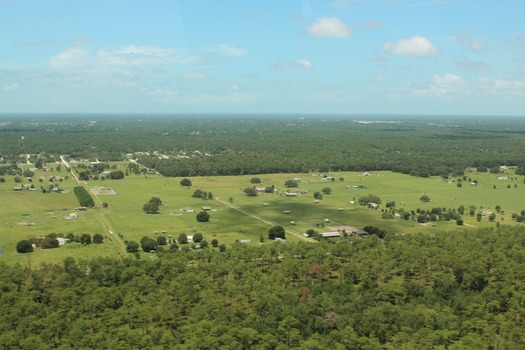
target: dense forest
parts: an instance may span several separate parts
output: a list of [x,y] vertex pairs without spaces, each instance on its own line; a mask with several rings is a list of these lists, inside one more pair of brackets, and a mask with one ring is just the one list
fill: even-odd
[[504,165],[524,166],[525,124],[518,119],[456,118],[451,117],[414,119],[398,117],[368,118],[365,122],[358,117],[344,116],[245,116],[152,116],[130,115],[125,116],[91,116],[35,118],[3,118],[0,124],[0,148],[4,164],[19,160],[20,153],[32,155],[29,161],[55,161],[61,153],[75,159],[121,160],[131,156],[144,165],[166,176],[225,175],[321,171],[366,171],[389,170],[419,176],[439,175],[454,176],[462,174],[467,166],[491,169]]
[[67,258],[62,265],[25,266],[0,264],[0,347],[7,349],[102,349],[360,349],[525,349],[524,323],[525,319],[525,228],[504,226],[498,229],[487,229],[434,234],[402,235],[387,234],[383,240],[374,235],[363,239],[350,237],[337,243],[264,244],[260,246],[235,244],[221,252],[212,248],[196,251],[164,251],[153,259],[123,260],[100,259],[83,261]]

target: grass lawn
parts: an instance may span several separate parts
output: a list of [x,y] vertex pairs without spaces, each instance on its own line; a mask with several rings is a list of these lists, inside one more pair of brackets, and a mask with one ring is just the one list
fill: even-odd
[[[330,226],[350,225],[361,228],[370,225],[379,227],[391,233],[433,232],[458,228],[455,221],[438,221],[425,224],[399,218],[382,219],[382,211],[388,201],[395,201],[397,209],[412,210],[438,208],[455,209],[462,205],[467,209],[462,217],[467,227],[493,227],[497,224],[484,217],[479,223],[475,216],[468,216],[469,206],[474,206],[477,213],[481,208],[494,211],[497,204],[503,209],[495,218],[500,223],[516,224],[511,215],[525,209],[525,187],[522,175],[467,172],[461,188],[438,177],[420,178],[389,172],[375,172],[365,177],[361,173],[344,172],[326,175],[335,177],[335,181],[325,181],[322,177],[309,174],[284,174],[256,175],[263,181],[256,187],[276,186],[276,193],[260,193],[254,197],[247,197],[242,189],[255,186],[250,181],[253,175],[239,176],[193,177],[191,188],[180,186],[180,178],[168,178],[157,175],[130,175],[122,180],[91,180],[86,182],[87,187],[109,187],[117,193],[94,195],[97,208],[78,213],[78,220],[64,219],[79,204],[70,190],[77,184],[71,179],[60,181],[63,193],[43,193],[39,191],[13,191],[15,184],[12,178],[6,177],[6,183],[0,183],[3,209],[0,213],[0,249],[5,250],[0,259],[24,263],[28,256],[14,252],[16,242],[29,236],[55,233],[103,233],[109,241],[105,244],[85,246],[71,244],[52,250],[38,250],[30,255],[33,262],[58,261],[69,255],[80,257],[123,255],[123,240],[139,241],[143,236],[156,237],[155,233],[169,235],[176,239],[182,232],[190,236],[200,231],[209,242],[215,238],[221,243],[231,243],[237,240],[250,240],[257,245],[260,237],[267,238],[268,230],[274,225],[285,226],[288,241],[303,240],[302,233],[311,228],[321,232],[330,230]],[[378,195],[383,201],[377,210],[350,203],[367,194]],[[293,178],[301,178],[298,188],[307,190],[308,194],[289,197],[285,195],[284,182]],[[159,214],[144,214],[141,207],[153,197],[159,197],[162,201]],[[196,216],[202,207],[210,207],[210,222],[202,223],[196,222]],[[196,189],[213,193],[214,200],[191,198]],[[321,192],[326,186],[332,190],[316,203],[313,196],[316,191]],[[430,202],[422,203],[419,198],[423,195],[430,197]],[[498,180],[499,176],[509,176],[510,180]],[[479,183],[476,187],[469,184],[474,179]],[[38,173],[35,178],[52,175]],[[67,172],[55,174],[66,177]],[[102,203],[107,203],[107,208],[102,207]],[[194,211],[182,210],[190,208]]]

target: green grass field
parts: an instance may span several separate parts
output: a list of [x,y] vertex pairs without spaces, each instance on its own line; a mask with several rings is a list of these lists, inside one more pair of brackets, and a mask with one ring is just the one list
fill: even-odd
[[[260,193],[255,197],[247,197],[242,189],[254,186],[249,182],[253,175],[221,177],[195,177],[191,188],[181,187],[179,178],[168,178],[157,175],[131,175],[122,180],[92,180],[84,183],[88,188],[105,187],[113,189],[117,194],[94,196],[97,208],[78,213],[78,220],[66,220],[67,215],[79,204],[71,191],[76,184],[71,178],[58,183],[64,193],[42,193],[39,186],[48,187],[48,180],[33,183],[38,191],[14,191],[15,182],[12,177],[5,177],[6,183],[0,183],[2,206],[0,213],[0,249],[4,251],[0,259],[23,264],[60,261],[68,255],[81,258],[101,256],[124,256],[124,240],[139,240],[144,236],[155,237],[155,231],[177,238],[180,233],[191,235],[200,231],[209,242],[215,238],[221,243],[231,243],[237,240],[250,240],[257,245],[261,236],[266,238],[270,226],[281,225],[286,228],[288,240],[303,240],[302,233],[311,228],[321,231],[329,231],[330,226],[350,225],[360,228],[369,225],[377,226],[391,233],[433,232],[458,228],[455,221],[437,221],[423,225],[411,220],[407,221],[400,218],[382,219],[382,211],[386,202],[396,201],[396,208],[408,210],[439,208],[458,208],[461,204],[468,210],[469,206],[491,210],[500,204],[502,211],[495,220],[503,224],[515,224],[510,215],[525,209],[525,187],[522,176],[516,177],[512,174],[466,173],[467,178],[478,181],[479,186],[471,186],[469,181],[463,181],[463,188],[447,183],[440,178],[420,178],[389,172],[376,172],[364,177],[359,173],[343,172],[326,175],[335,177],[336,181],[327,181],[311,174],[285,174],[257,175],[262,181],[257,187],[274,185],[278,190],[275,194]],[[33,254],[17,254],[15,247],[17,242],[30,236],[41,236],[51,233],[102,233],[106,238],[106,244],[84,246],[74,243],[51,250],[36,249]],[[284,181],[297,177],[302,178],[298,188],[307,190],[309,194],[292,197],[285,196]],[[369,194],[381,196],[382,204],[375,210],[349,202]],[[159,197],[163,202],[158,215],[144,214],[141,207],[152,197]],[[466,227],[484,227],[497,225],[485,218],[480,222],[466,213],[463,217]],[[211,207],[209,223],[198,223],[195,217],[203,206]],[[212,192],[215,199],[207,200],[191,198],[196,189]],[[315,204],[313,192],[320,191],[329,186],[333,191]],[[38,172],[34,178],[55,175],[67,176],[66,171],[58,172]],[[424,194],[430,197],[430,203],[423,203],[418,199]],[[498,176],[510,176],[511,180],[498,180]],[[181,208],[192,208],[195,212],[185,212]],[[124,169],[124,163],[116,164]],[[105,209],[101,203],[108,203]],[[351,186],[366,187],[357,189]]]

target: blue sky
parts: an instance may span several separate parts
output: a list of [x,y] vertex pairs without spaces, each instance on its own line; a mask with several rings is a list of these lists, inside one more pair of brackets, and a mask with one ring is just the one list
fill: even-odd
[[148,0],[0,0],[0,113],[293,113],[497,115],[525,115],[525,0],[325,0],[288,0],[284,1],[252,0]]

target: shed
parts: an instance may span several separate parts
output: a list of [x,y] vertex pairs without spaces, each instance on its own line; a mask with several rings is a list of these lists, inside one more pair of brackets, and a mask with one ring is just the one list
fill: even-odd
[[341,236],[340,232],[334,231],[330,232],[325,232],[320,234],[321,237],[324,238],[339,238]]

